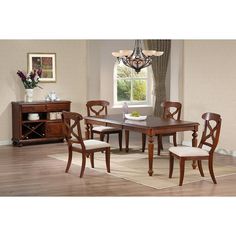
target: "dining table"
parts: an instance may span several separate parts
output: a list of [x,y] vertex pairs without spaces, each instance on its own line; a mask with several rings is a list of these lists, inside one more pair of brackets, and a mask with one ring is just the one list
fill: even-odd
[[[118,128],[124,129],[125,133],[125,145],[126,145],[125,149],[127,153],[129,149],[129,132],[132,131],[141,133],[148,136],[148,172],[149,176],[153,176],[153,168],[154,146],[154,139],[155,135],[162,134],[172,133],[177,132],[192,131],[192,146],[195,147],[197,146],[197,139],[198,133],[197,135],[199,123],[190,121],[179,120],[169,119],[163,119],[158,117],[152,116],[147,116],[145,120],[136,120],[128,119],[122,114],[109,114],[111,115],[93,116],[84,116],[85,127],[86,131],[85,132],[86,139],[91,138],[91,131],[94,125],[100,125]],[[196,168],[196,163],[193,163],[193,168]]]

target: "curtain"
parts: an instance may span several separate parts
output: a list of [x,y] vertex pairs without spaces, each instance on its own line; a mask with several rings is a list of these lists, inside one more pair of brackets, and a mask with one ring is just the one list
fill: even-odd
[[154,114],[156,116],[161,117],[162,115],[161,103],[166,100],[166,87],[165,85],[166,75],[168,63],[170,53],[171,45],[171,40],[145,40],[145,42],[144,43],[148,50],[152,50],[163,51],[164,53],[162,56],[158,57],[153,57],[152,65],[154,80],[154,91],[155,95]]

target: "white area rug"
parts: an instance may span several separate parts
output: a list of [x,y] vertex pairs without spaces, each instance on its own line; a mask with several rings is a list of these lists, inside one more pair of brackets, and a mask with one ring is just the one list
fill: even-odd
[[[129,154],[124,151],[121,152],[116,149],[112,149],[111,156],[111,171],[110,175],[125,179],[133,182],[158,189],[161,189],[171,187],[178,186],[179,178],[179,164],[177,159],[175,162],[174,170],[172,179],[168,179],[169,167],[169,160],[168,153],[162,152],[162,156],[157,156],[155,149],[154,156],[153,169],[154,173],[153,176],[149,176],[147,172],[148,170],[148,156],[147,151],[144,153],[142,153],[139,147],[131,147]],[[187,161],[185,167],[185,171],[184,184],[200,181],[207,181],[212,182],[208,169],[207,165],[207,161],[203,161],[203,168],[205,177],[201,177],[198,169],[192,170],[192,161]],[[223,166],[215,161],[214,166],[214,170],[216,178],[220,176],[230,175],[236,173],[236,167],[227,165],[228,166]],[[95,166],[94,170],[106,173],[105,158],[105,153],[95,153]],[[81,166],[81,154],[74,152],[73,157],[72,164],[70,168],[77,168],[77,167],[73,165]],[[61,154],[49,155],[49,157],[59,160],[67,162],[67,153]],[[91,160],[87,159],[86,167],[91,169],[90,161]],[[86,169],[83,177],[86,178]],[[78,176],[80,171],[79,169],[78,169]]]

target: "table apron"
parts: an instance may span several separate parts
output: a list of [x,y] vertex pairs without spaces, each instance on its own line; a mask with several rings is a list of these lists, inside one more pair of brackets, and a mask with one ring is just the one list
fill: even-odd
[[197,131],[196,127],[194,126],[190,126],[186,127],[181,127],[165,128],[166,129],[162,128],[160,129],[156,128],[158,129],[153,129],[152,132],[154,135],[159,134],[165,134],[179,132],[188,131],[192,131],[196,130]]
[[125,130],[137,132],[143,133],[148,135],[165,134],[178,132],[189,131],[197,131],[197,128],[195,126],[181,127],[163,128],[141,128],[129,126],[123,126],[124,131]]

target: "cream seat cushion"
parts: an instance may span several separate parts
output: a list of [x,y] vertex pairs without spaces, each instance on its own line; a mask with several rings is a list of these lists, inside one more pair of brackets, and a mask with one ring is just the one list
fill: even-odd
[[173,147],[169,148],[169,151],[181,157],[192,156],[208,156],[209,154],[209,152],[203,149],[195,147],[183,147],[179,146],[181,147]]
[[[88,139],[90,140],[84,140],[84,143],[86,150],[96,149],[99,148],[103,148],[110,147],[110,144],[105,142],[92,139]],[[74,143],[72,146],[78,148],[82,149],[81,148],[81,145],[79,144]]]
[[107,131],[111,130],[109,131],[116,130],[120,130],[118,129],[113,127],[105,126],[95,126],[95,128],[94,126],[92,130],[95,131],[100,132]]

